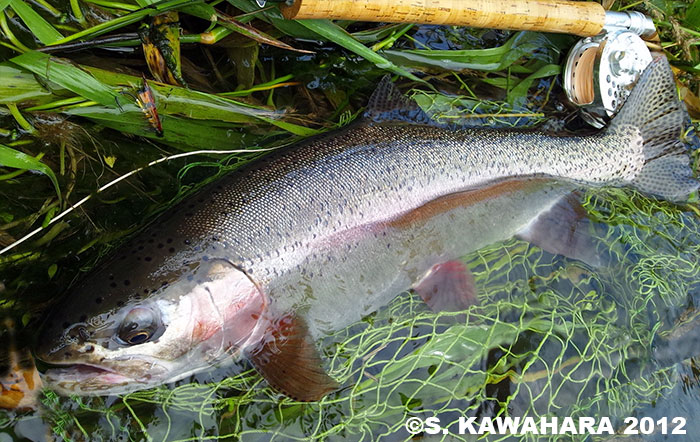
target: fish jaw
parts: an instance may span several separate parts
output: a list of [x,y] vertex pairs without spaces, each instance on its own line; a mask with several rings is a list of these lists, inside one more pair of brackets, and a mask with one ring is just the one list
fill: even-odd
[[[89,321],[69,327],[59,339],[43,336],[44,344],[37,349],[37,358],[55,367],[44,372],[43,379],[48,387],[62,394],[89,395],[112,395],[141,390],[176,381],[209,368],[231,357],[236,357],[248,346],[255,341],[267,302],[258,287],[244,272],[222,260],[213,260],[193,275],[184,274],[181,280],[174,283],[153,299],[137,304],[129,304],[111,315],[112,321],[108,327],[89,329]],[[155,340],[135,345],[120,343],[117,336],[124,317],[135,309],[146,309],[157,312],[164,330]],[[88,331],[72,333],[77,327]]]
[[[43,375],[44,382],[57,392],[64,395],[97,395],[120,394],[147,388],[157,385],[159,381],[155,379],[135,379],[120,373],[107,369],[103,366],[96,366],[85,364],[76,364],[63,367],[49,369]],[[148,368],[153,373],[155,365]]]

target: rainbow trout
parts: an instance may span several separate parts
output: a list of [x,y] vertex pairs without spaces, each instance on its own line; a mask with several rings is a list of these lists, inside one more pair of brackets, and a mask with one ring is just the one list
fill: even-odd
[[[43,325],[36,354],[42,361],[56,366],[43,375],[48,386],[64,394],[118,394],[175,381],[232,358],[247,358],[275,389],[303,402],[319,399],[339,386],[324,370],[313,340],[349,325],[381,307],[407,288],[417,291],[432,309],[458,311],[476,302],[473,278],[457,258],[487,245],[518,235],[548,249],[594,263],[596,257],[577,252],[579,241],[573,230],[555,228],[577,214],[568,203],[571,191],[586,186],[629,186],[664,199],[681,200],[698,188],[681,135],[689,116],[678,100],[673,75],[665,59],[657,59],[647,69],[620,112],[603,132],[589,137],[555,137],[535,132],[444,128],[387,121],[362,122],[276,152],[221,179],[172,208],[71,289],[66,298],[52,309]],[[370,115],[417,108],[384,81],[370,101]]]

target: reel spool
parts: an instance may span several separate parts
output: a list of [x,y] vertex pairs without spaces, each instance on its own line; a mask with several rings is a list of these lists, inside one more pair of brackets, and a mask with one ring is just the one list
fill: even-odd
[[[642,13],[626,13],[630,19],[628,23],[606,25],[603,32],[595,36],[585,38],[576,43],[569,53],[563,75],[565,91],[570,102],[577,106],[583,119],[594,127],[602,128],[623,104],[640,75],[652,60],[652,54],[640,36],[651,36],[656,33],[653,25]],[[633,19],[637,23],[630,23]]]

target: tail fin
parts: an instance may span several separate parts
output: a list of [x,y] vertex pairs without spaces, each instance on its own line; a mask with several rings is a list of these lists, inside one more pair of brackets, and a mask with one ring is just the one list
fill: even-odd
[[657,57],[646,69],[621,109],[609,126],[608,132],[619,131],[631,126],[638,129],[642,138],[642,152],[645,159],[645,165],[637,176],[630,183],[641,191],[674,201],[686,199],[690,193],[698,189],[700,182],[694,179],[686,146],[681,142],[681,135],[690,120],[684,105],[678,98],[674,76],[665,57]]

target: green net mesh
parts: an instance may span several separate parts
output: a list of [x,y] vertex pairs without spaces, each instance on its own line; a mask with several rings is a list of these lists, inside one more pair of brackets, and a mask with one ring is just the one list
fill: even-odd
[[[217,382],[196,382],[133,393],[120,398],[60,398],[48,392],[44,398],[45,415],[54,433],[66,438],[97,440],[311,440],[403,440],[412,437],[403,427],[406,418],[439,416],[442,427],[456,428],[459,416],[610,416],[616,426],[643,404],[652,404],[679,381],[675,360],[662,364],[652,358],[692,329],[693,309],[687,310],[689,294],[697,292],[699,243],[695,208],[652,201],[628,190],[610,189],[587,194],[583,202],[595,222],[590,230],[610,264],[595,270],[576,261],[549,254],[522,241],[510,240],[473,253],[463,258],[477,280],[480,303],[465,313],[431,313],[418,297],[404,292],[383,310],[319,343],[331,375],[345,387],[318,403],[304,404],[279,396],[251,369]],[[470,436],[441,435],[436,440],[469,440]],[[546,440],[544,435],[525,435],[522,440]],[[503,440],[510,436],[486,435],[486,440]],[[547,436],[564,441],[569,437]]]

